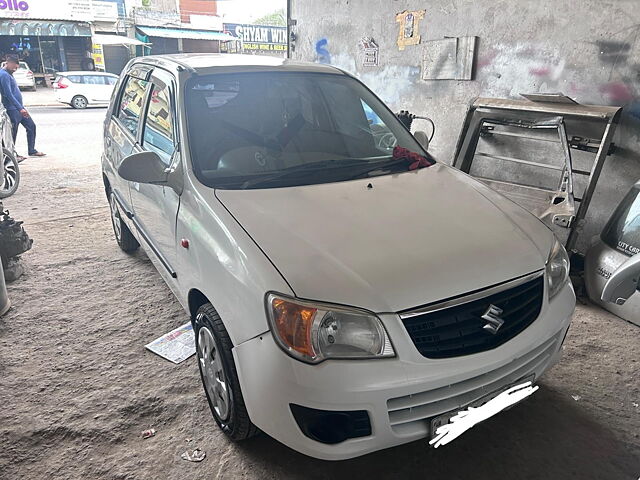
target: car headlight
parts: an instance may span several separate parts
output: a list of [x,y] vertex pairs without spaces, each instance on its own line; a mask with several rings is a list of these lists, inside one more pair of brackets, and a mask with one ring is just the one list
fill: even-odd
[[549,299],[552,299],[561,289],[567,280],[569,276],[570,263],[568,255],[562,244],[556,239],[554,245],[550,253],[549,258],[546,264],[546,273],[548,284]]
[[386,331],[379,318],[373,314],[363,310],[321,303],[303,301],[274,294],[267,294],[267,309],[271,330],[278,344],[290,355],[300,360],[310,363],[318,363],[329,358],[354,359],[394,357],[395,353]]

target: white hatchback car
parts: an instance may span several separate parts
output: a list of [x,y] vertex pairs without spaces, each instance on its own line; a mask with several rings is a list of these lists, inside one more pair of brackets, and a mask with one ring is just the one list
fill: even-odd
[[195,330],[197,358],[204,387],[215,421],[231,439],[242,440],[261,430],[298,451],[322,459],[344,459],[415,440],[435,437],[437,428],[469,405],[488,405],[508,389],[534,381],[559,359],[575,305],[567,254],[552,232],[531,214],[465,174],[433,159],[397,118],[363,83],[334,67],[258,56],[197,54],[134,58],[123,71],[105,121],[103,177],[117,243],[128,253],[141,244],[191,318]]
[[53,84],[56,100],[69,105],[76,109],[83,109],[93,105],[100,106],[104,106],[108,105],[114,88],[118,80],[117,76],[109,73],[90,71],[77,71],[73,72],[59,72]]

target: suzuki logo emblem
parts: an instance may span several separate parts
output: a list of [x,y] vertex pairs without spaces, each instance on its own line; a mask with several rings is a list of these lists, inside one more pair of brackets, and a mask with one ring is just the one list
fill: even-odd
[[503,310],[495,305],[491,304],[487,310],[481,318],[487,322],[483,327],[484,330],[495,335],[499,329],[504,323],[504,320],[500,316],[503,312]]

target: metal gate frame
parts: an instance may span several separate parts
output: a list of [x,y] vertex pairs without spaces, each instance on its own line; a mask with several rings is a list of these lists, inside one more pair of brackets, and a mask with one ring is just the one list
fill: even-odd
[[[528,128],[557,128],[566,158],[565,172],[570,174],[563,188],[562,181],[558,188],[558,195],[571,193],[575,175],[589,176],[587,186],[581,199],[574,199],[580,204],[574,215],[567,217],[566,205],[562,205],[565,211],[555,212],[553,203],[549,204],[550,219],[558,218],[553,223],[570,230],[565,247],[570,251],[574,248],[585,223],[585,218],[607,156],[612,153],[612,141],[621,113],[622,107],[582,105],[560,94],[544,95],[529,96],[537,101],[488,98],[477,98],[470,103],[457,143],[453,166],[468,174],[471,170],[480,137],[486,124],[498,124]],[[581,137],[567,138],[564,123],[565,119],[581,121],[594,121],[604,124],[603,136],[596,141]],[[566,146],[596,154],[590,170],[577,170],[572,167],[570,153]],[[559,168],[515,158],[490,155],[497,160],[520,163],[542,168]],[[504,182],[515,187],[532,187],[514,182]],[[532,139],[528,135],[510,134],[512,136]]]

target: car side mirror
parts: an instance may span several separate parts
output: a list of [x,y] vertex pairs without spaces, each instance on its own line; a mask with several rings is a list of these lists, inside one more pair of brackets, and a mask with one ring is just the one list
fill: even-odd
[[640,254],[636,254],[619,267],[611,276],[606,283],[601,296],[603,301],[611,302],[619,305],[623,305],[629,297],[635,293],[639,286],[640,282]]
[[414,133],[414,137],[418,142],[424,149],[426,151],[428,151],[429,145],[429,138],[427,134],[423,131],[417,131]]
[[118,168],[118,173],[123,179],[134,182],[152,184],[161,184],[166,183],[168,176],[168,171],[166,166],[157,153],[150,151],[146,151],[130,155],[124,158]]

